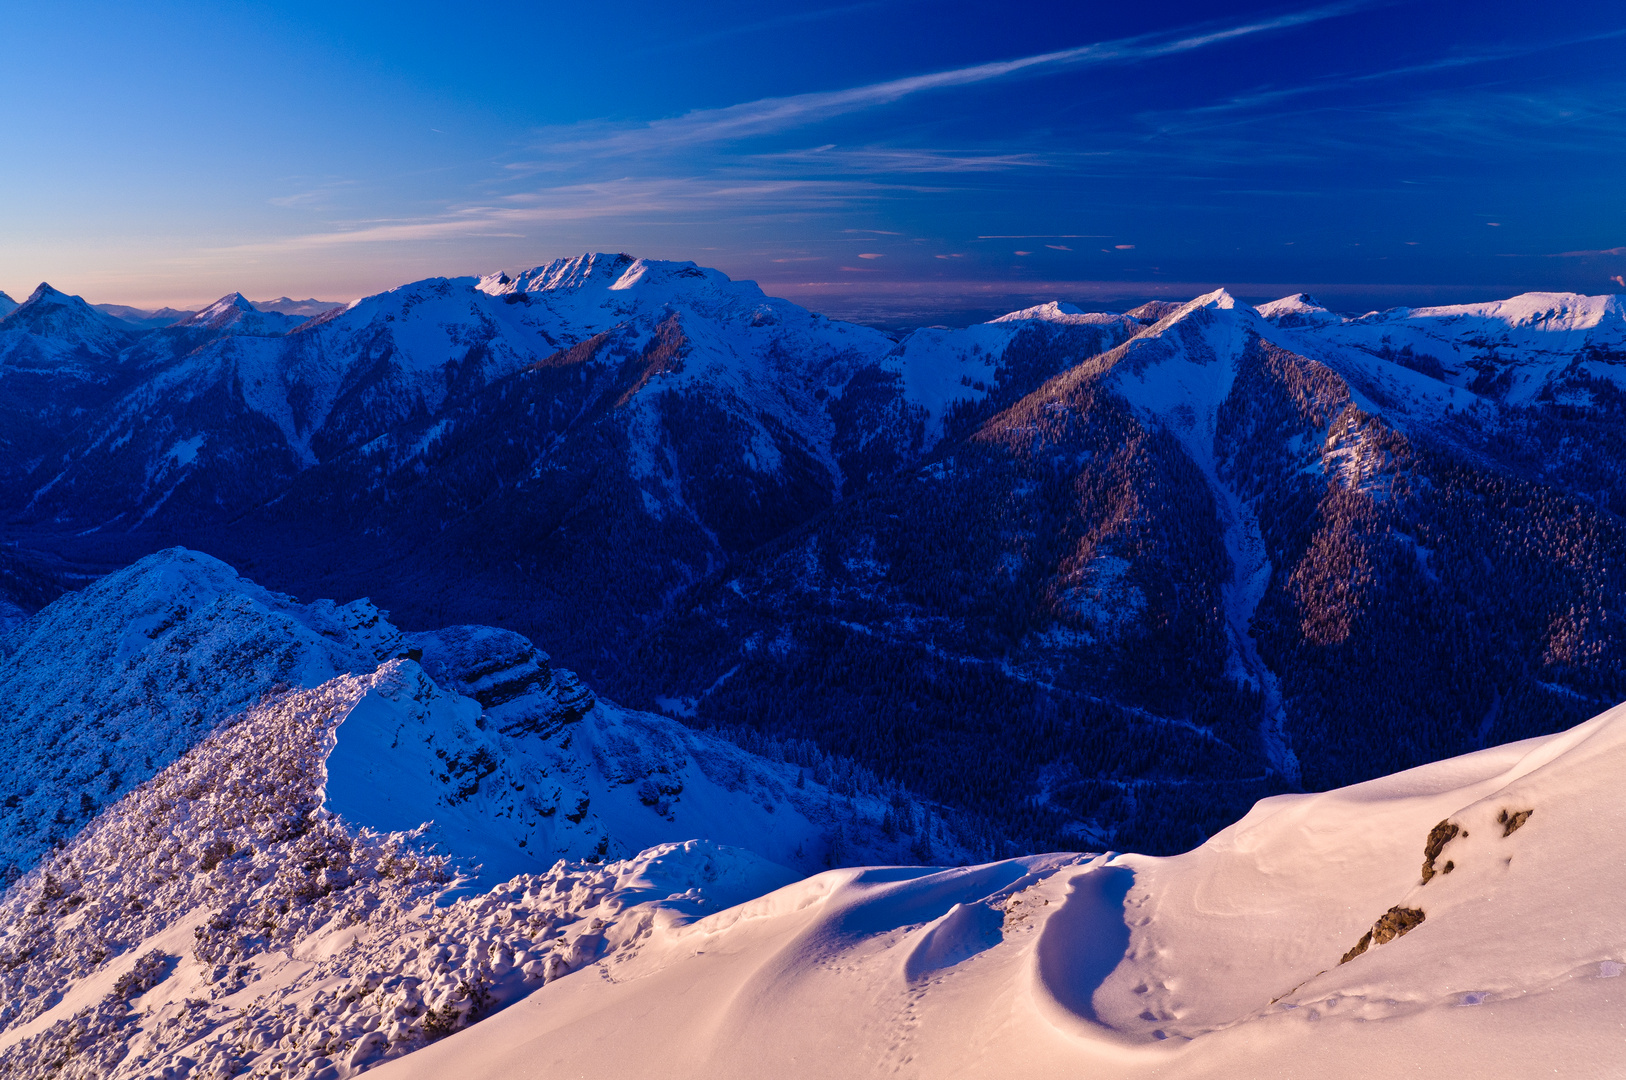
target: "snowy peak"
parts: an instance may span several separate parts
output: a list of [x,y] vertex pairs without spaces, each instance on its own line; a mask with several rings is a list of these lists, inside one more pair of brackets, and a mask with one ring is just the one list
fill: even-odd
[[585,253],[581,256],[557,259],[521,272],[517,278],[511,278],[504,272],[481,279],[479,289],[494,295],[501,295],[519,292],[568,292],[590,287],[609,288],[636,260],[628,254]]
[[1400,400],[1420,395],[1419,406],[1436,412],[1464,390],[1478,398],[1521,406],[1551,401],[1569,407],[1590,407],[1603,384],[1626,387],[1620,361],[1626,360],[1626,302],[1619,296],[1532,292],[1493,302],[1416,308],[1399,307],[1350,319],[1300,317],[1300,321],[1274,320],[1284,328],[1292,326],[1297,340],[1330,363],[1354,364],[1385,383],[1384,394],[1399,392]]
[[182,325],[213,325],[225,320],[231,320],[255,310],[248,300],[240,293],[235,292],[221,298],[194,315],[182,321]]
[[1261,305],[1256,309],[1263,318],[1275,325],[1287,327],[1312,326],[1330,322],[1342,322],[1341,318],[1328,310],[1310,295],[1302,292]]
[[1004,323],[1038,321],[1062,325],[1109,325],[1135,321],[1127,316],[1113,313],[1087,312],[1070,303],[1059,301],[1052,301],[1044,304],[1018,310],[991,320],[995,324]]
[[1223,287],[1168,310],[1153,324],[1124,346],[1124,357],[1139,356],[1158,342],[1165,353],[1170,346],[1197,362],[1207,362],[1219,356],[1234,356],[1251,336],[1258,336],[1267,326],[1255,309],[1239,303]]
[[260,311],[243,294],[234,292],[223,297],[196,314],[174,324],[179,328],[269,336],[282,335],[304,320],[300,316]]
[[597,297],[602,305],[632,302],[655,307],[668,303],[715,303],[720,300],[759,301],[765,298],[754,282],[735,282],[722,272],[689,262],[641,259],[625,254],[586,253],[581,256],[556,260],[521,272],[514,278],[503,272],[481,278],[476,288],[492,296],[524,296],[528,300],[569,307]]
[[25,302],[0,320],[0,330],[20,330],[38,337],[50,339],[61,345],[84,348],[94,351],[107,351],[115,349],[125,340],[132,329],[96,310],[80,297],[61,292],[43,281]]
[[1222,287],[1209,293],[1201,295],[1181,306],[1177,314],[1182,315],[1201,309],[1229,310],[1237,307],[1237,301],[1227,290]]
[[18,307],[17,302],[4,292],[0,290],[0,320],[7,316]]
[[1212,456],[1219,407],[1230,394],[1244,351],[1271,328],[1254,308],[1239,303],[1222,288],[1180,306],[1113,353],[1111,377],[1120,393],[1145,415],[1154,416],[1171,427],[1199,463],[1207,462]]

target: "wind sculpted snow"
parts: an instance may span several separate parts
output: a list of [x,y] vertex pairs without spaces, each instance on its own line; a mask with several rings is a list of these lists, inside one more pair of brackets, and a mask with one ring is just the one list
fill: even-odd
[[[1554,1070],[1606,1076],[1609,1040],[1597,1036],[1622,1020],[1615,982],[1626,968],[1617,934],[1626,883],[1619,861],[1595,857],[1612,844],[1626,810],[1616,778],[1626,759],[1626,709],[1616,709],[1563,734],[1496,748],[1325,794],[1271,798],[1197,850],[1178,857],[1047,855],[954,870],[835,870],[702,920],[653,933],[638,949],[601,962],[602,978],[561,980],[486,1023],[380,1071],[380,1080],[413,1080],[454,1070],[470,1080],[568,1075],[700,1077],[945,1076],[1235,1077],[1271,1074],[1366,1078],[1437,1067],[1442,1076],[1524,1077]],[[1340,964],[1345,951],[1394,909],[1412,913],[1363,952]],[[1425,879],[1418,874],[1427,846],[1450,871]],[[1432,844],[1436,826],[1458,826],[1443,846]]]

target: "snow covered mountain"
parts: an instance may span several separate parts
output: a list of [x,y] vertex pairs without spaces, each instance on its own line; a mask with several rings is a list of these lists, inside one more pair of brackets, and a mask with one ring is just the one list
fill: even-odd
[[25,302],[0,316],[0,496],[13,514],[20,504],[29,474],[58,446],[125,385],[117,366],[117,353],[137,339],[136,329],[94,310],[80,298],[63,294],[43,282]]
[[[1340,319],[1302,295],[1261,307],[1260,313],[1278,326],[1304,329],[1303,339],[1324,349],[1331,345],[1346,355],[1362,353],[1387,360],[1449,386],[1467,389],[1480,397],[1515,405],[1546,403],[1592,405],[1598,382],[1619,389],[1614,371],[1626,356],[1626,297],[1547,293],[1527,293],[1499,302],[1375,312],[1353,319]],[[1282,306],[1297,299],[1299,307]]]
[[196,314],[194,310],[185,310],[166,307],[155,309],[146,309],[114,304],[94,304],[93,307],[98,311],[141,329],[152,329],[169,325]]
[[[336,592],[402,582],[388,603],[415,621],[429,622],[451,602],[465,619],[505,619],[594,673],[685,587],[924,454],[943,429],[967,423],[1052,374],[1129,336],[1135,319],[1034,316],[962,332],[917,334],[900,345],[876,330],[834,322],[695,265],[590,254],[541,266],[513,278],[431,279],[359,301],[280,336],[253,327],[246,300],[232,296],[184,323],[150,334],[109,362],[134,381],[35,465],[15,500],[20,528],[76,536],[69,544],[115,562],[176,536],[244,563],[269,580],[306,591]],[[439,574],[449,558],[466,568],[456,583]],[[505,599],[518,587],[532,597],[519,613]],[[330,558],[285,557],[314,544]]]
[[63,293],[42,282],[28,299],[0,318],[0,348],[5,348],[4,359],[11,361],[14,349],[26,348],[44,356],[65,356],[77,353],[84,356],[110,357],[134,338],[134,328],[96,310],[79,297]]
[[636,945],[655,923],[691,919],[830,866],[935,853],[964,861],[981,845],[901,789],[803,744],[763,743],[767,756],[599,698],[519,635],[482,626],[403,635],[370,602],[301,604],[248,582],[210,556],[172,548],[64,597],[0,640],[0,727],[12,747],[0,776],[6,891],[0,899],[0,1071],[9,1076],[147,1077],[195,1067],[317,1075],[341,1049],[348,1070],[411,1051],[590,961]]
[[17,308],[18,304],[7,294],[0,290],[0,318],[3,318]]
[[[140,776],[85,822],[71,823],[0,898],[0,1071],[8,1076],[112,1079],[179,1076],[424,1077],[806,1075],[1247,1076],[1259,1061],[1331,1077],[1385,1075],[1453,1045],[1452,1066],[1493,1077],[1596,1060],[1586,1038],[1620,1010],[1609,981],[1626,971],[1616,934],[1626,882],[1606,851],[1621,828],[1626,705],[1560,734],[1498,747],[1337,791],[1272,798],[1184,856],[1045,854],[959,867],[891,865],[820,870],[843,835],[859,857],[898,855],[919,804],[835,790],[782,762],[599,700],[517,635],[479,626],[403,635],[367,603],[300,605],[250,584],[210,557],[174,549],[56,602],[4,642],[2,701],[34,710],[3,719],[17,761],[5,784],[31,778],[68,793],[55,763],[81,758],[97,738]],[[950,861],[970,855],[939,822],[931,834]],[[744,846],[679,836],[729,833]]]
[[[1626,541],[1620,411],[1609,369],[1579,354],[1565,379],[1588,379],[1591,407],[1510,404],[1317,335],[1351,332],[1337,317],[1273,324],[1310,306],[1300,297],[1255,311],[1219,291],[1168,311],[1126,343],[1072,368],[937,451],[930,461],[872,486],[698,588],[641,643],[618,694],[638,703],[672,700],[704,723],[756,723],[885,767],[919,789],[1041,835],[1178,852],[1274,791],[1335,785],[1507,739],[1554,731],[1625,695],[1626,645],[1610,614],[1626,597],[1613,554]],[[1560,347],[1540,337],[1516,354],[1520,366]],[[1611,340],[1614,323],[1599,318],[1584,347]],[[1382,675],[1403,659],[1418,676],[1398,684]]]
[[343,308],[347,305],[341,302],[318,300],[314,298],[303,300],[296,300],[283,296],[274,300],[253,302],[253,306],[261,312],[276,313],[310,318]]
[[601,962],[602,978],[563,978],[481,1025],[379,1070],[380,1080],[456,1075],[474,1080],[564,1075],[709,1077],[1058,1076],[1209,1078],[1273,1075],[1363,1079],[1433,1069],[1450,1076],[1610,1075],[1600,1035],[1622,1020],[1617,979],[1626,969],[1618,933],[1626,886],[1620,861],[1594,856],[1615,844],[1626,808],[1618,780],[1626,759],[1626,710],[1615,709],[1566,733],[1500,747],[1325,794],[1271,798],[1197,850],[1167,860],[1132,854],[1034,856],[965,869],[833,870],[731,910],[654,930],[637,951]]
[[[1509,738],[1548,733],[1626,695],[1626,641],[1619,629],[1626,404],[1615,381],[1625,321],[1617,298],[1545,297],[1342,318],[1302,294],[1252,309],[1223,293],[1111,315],[1048,303],[962,330],[923,329],[900,338],[824,318],[696,265],[586,254],[517,274],[416,282],[277,332],[231,298],[197,324],[146,332],[104,355],[47,344],[62,361],[0,366],[10,424],[0,428],[0,491],[19,562],[89,574],[178,542],[218,554],[270,586],[306,597],[371,594],[404,626],[495,624],[522,634],[619,700],[699,726],[810,742],[1045,846],[1110,844],[1166,853],[1195,845],[1269,793],[1346,783]],[[13,619],[50,591],[1,591]],[[1403,657],[1427,675],[1401,684],[1385,676]]]

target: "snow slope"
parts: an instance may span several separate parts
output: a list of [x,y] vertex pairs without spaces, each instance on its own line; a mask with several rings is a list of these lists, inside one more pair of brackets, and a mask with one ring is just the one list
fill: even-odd
[[1626,866],[1610,856],[1626,820],[1618,778],[1626,764],[1626,707],[1555,736],[1516,743],[1324,794],[1273,798],[1198,849],[1178,857],[1050,855],[960,869],[888,868],[832,871],[696,922],[656,927],[638,949],[602,962],[600,978],[565,978],[475,1028],[378,1071],[380,1080],[551,1076],[796,1077],[854,1076],[1007,1077],[1469,1076],[1616,1075],[1626,1009],[1616,978],[1626,970],[1618,928],[1626,909]]
[[227,718],[278,686],[315,686],[343,673],[368,671],[401,648],[399,635],[366,600],[340,606],[325,600],[307,606],[243,580],[227,565],[200,553],[172,548],[101,579],[81,592],[70,593],[0,638],[0,724],[9,748],[0,761],[0,869],[12,877],[31,866],[48,847],[72,835],[104,805],[116,801],[183,753]]
[[834,835],[838,860],[902,854],[902,842],[880,835],[889,789],[870,781],[819,783],[793,762],[765,759],[670,719],[621,708],[597,696],[520,635],[482,626],[402,635],[370,601],[301,603],[248,582],[219,560],[177,547],[158,553],[57,601],[0,639],[0,726],[12,749],[0,763],[0,865],[12,880],[110,806],[263,698],[349,676],[370,679],[338,717],[336,743],[324,757],[329,808],[349,820],[385,833],[434,822],[431,839],[469,868],[486,863],[486,881],[544,868],[559,858],[623,858],[656,843],[702,836],[759,850],[766,858],[807,871],[830,864]]
[[16,348],[19,340],[26,340],[43,355],[57,357],[79,354],[112,354],[132,339],[135,332],[133,327],[94,309],[80,297],[64,294],[43,281],[26,301],[0,316],[0,356]]
[[1332,314],[1301,293],[1260,307],[1258,312],[1278,327],[1293,332],[1301,349],[1320,358],[1339,355],[1355,363],[1379,357],[1391,371],[1398,366],[1491,400],[1521,406],[1556,400],[1568,404],[1591,404],[1593,396],[1586,388],[1587,379],[1604,380],[1619,388],[1626,385],[1618,365],[1626,354],[1626,299],[1618,295],[1587,296],[1567,293],[1527,293],[1496,302],[1421,308],[1396,308],[1347,320]]
[[[635,949],[654,927],[690,921],[832,865],[903,858],[922,810],[904,791],[817,755],[812,777],[794,746],[764,757],[666,718],[627,710],[599,698],[520,635],[483,626],[402,635],[368,602],[302,604],[256,586],[210,556],[171,548],[51,604],[0,642],[0,727],[10,746],[0,777],[9,868],[0,902],[0,1076],[141,1077],[205,1074],[332,1078],[408,1053],[597,958]],[[952,859],[971,852],[939,814],[928,842]]]

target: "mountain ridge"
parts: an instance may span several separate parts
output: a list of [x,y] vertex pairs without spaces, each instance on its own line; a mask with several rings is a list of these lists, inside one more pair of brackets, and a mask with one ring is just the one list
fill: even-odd
[[[1192,845],[1270,790],[1345,782],[1509,733],[1540,734],[1624,689],[1611,611],[1620,583],[1607,555],[1626,496],[1612,453],[1623,404],[1615,355],[1625,321],[1615,300],[1534,294],[1491,304],[1336,317],[1301,294],[1253,309],[1223,291],[1112,315],[1046,304],[972,327],[891,335],[829,320],[695,264],[589,253],[510,275],[424,279],[310,318],[283,335],[166,327],[108,355],[80,354],[31,384],[0,368],[0,392],[17,387],[3,492],[18,560],[108,568],[175,541],[215,552],[278,588],[308,596],[374,593],[409,626],[502,622],[618,697],[704,727],[813,741],[1034,836],[1119,838],[1159,851]],[[1365,705],[1384,735],[1362,745],[1357,713],[1323,688],[1341,681],[1373,694],[1383,658],[1416,653],[1440,668],[1436,685],[1386,690]],[[1456,632],[1495,676],[1492,690],[1460,684],[1434,640],[1458,605],[1471,614]],[[995,767],[956,773],[927,767],[928,748],[962,756],[972,747]],[[1044,718],[1014,746],[1001,734],[1010,715]],[[1497,637],[1519,642],[1517,664],[1487,650]],[[1495,598],[1511,590],[1537,597],[1523,613]],[[11,605],[39,604],[33,585]]]

